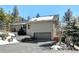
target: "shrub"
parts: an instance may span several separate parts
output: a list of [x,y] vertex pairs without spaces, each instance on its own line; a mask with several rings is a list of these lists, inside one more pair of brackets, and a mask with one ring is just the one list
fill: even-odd
[[18,35],[26,35],[26,31],[21,27],[18,32]]

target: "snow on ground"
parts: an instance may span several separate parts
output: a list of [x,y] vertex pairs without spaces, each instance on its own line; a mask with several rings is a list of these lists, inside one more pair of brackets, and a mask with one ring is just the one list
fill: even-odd
[[46,42],[39,42],[38,45],[50,44],[54,43],[56,41],[50,41]]
[[57,43],[56,44],[51,46],[50,48],[54,50],[69,50],[70,46],[66,47],[68,46],[66,44],[61,42],[61,45],[59,42]]
[[0,45],[4,45],[8,44],[19,43],[16,39],[12,39],[14,40],[11,42],[6,41],[8,40],[2,41],[4,40],[0,40]]
[[57,45],[53,45],[51,48],[51,49],[56,50],[61,50],[63,48],[61,46]]
[[[17,39],[16,38],[14,33],[8,32],[0,32],[0,45],[4,45],[9,44],[18,43]],[[3,36],[4,36],[4,37],[3,38]]]

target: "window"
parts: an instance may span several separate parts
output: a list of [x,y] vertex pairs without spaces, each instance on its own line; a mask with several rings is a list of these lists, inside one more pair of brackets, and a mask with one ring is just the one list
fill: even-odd
[[28,23],[28,29],[32,28],[31,27],[30,23],[29,25]]

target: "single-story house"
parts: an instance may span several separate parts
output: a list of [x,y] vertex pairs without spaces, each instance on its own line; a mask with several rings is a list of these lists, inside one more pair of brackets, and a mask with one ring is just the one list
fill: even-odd
[[26,27],[27,25],[26,30],[27,34],[30,35],[35,38],[39,40],[53,40],[53,38],[58,36],[57,32],[60,30],[58,29],[59,23],[59,15],[54,15],[52,16],[42,16],[35,18],[37,17],[32,18],[27,22]]

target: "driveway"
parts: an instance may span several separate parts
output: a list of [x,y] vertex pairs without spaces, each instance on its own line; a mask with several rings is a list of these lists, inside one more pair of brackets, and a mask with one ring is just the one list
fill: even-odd
[[40,46],[39,43],[29,43],[31,42],[27,43],[28,42],[24,43],[20,42],[20,43],[11,44],[5,45],[1,45],[0,48],[0,53],[65,53],[63,52],[68,53],[68,52],[71,53],[75,53],[79,51],[68,50],[64,50],[60,51],[49,49],[49,47],[47,46]]
[[2,45],[0,47],[0,52],[7,53],[30,53],[35,52],[33,53],[37,52],[41,53],[42,52],[52,52],[48,49],[46,49],[42,47],[39,47],[37,43],[16,43],[14,44]]
[[[70,53],[74,53],[79,51],[68,50],[64,50],[60,51],[50,49],[50,48],[53,44],[52,45],[53,42],[52,41],[44,42],[38,42],[28,41],[26,42],[22,42],[11,44],[4,45],[0,45],[0,53],[65,53],[63,52],[68,53],[69,52]],[[19,41],[20,41],[22,37],[17,37]]]

